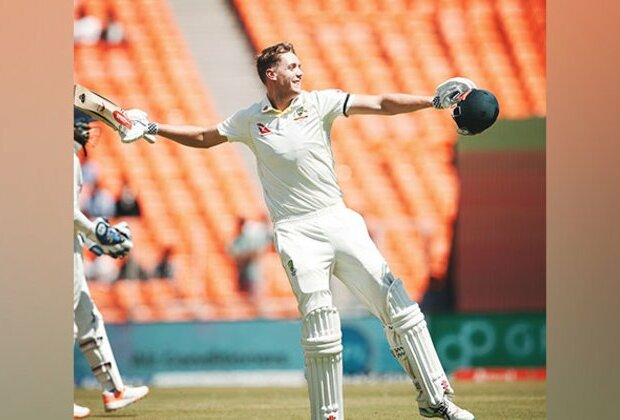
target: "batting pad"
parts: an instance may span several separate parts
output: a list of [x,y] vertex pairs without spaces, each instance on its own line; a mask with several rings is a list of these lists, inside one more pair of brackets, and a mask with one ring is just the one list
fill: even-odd
[[338,312],[335,307],[323,307],[309,313],[302,319],[302,344],[305,356],[305,374],[308,385],[311,409],[311,420],[344,420],[344,411],[342,391],[343,377],[341,331],[341,326]]
[[90,334],[85,337],[80,337],[79,344],[79,348],[86,358],[93,373],[104,389],[109,390],[122,390],[124,385],[113,354],[104,326],[103,321],[98,313],[93,312],[93,323],[91,326]]
[[450,386],[448,379],[442,367],[431,339],[424,316],[420,310],[418,304],[410,300],[402,284],[401,280],[397,279],[389,288],[387,298],[387,306],[390,323],[384,327],[385,332],[393,354],[410,377],[419,391],[418,402],[435,406],[439,404],[444,398],[445,394],[453,394],[454,392]]

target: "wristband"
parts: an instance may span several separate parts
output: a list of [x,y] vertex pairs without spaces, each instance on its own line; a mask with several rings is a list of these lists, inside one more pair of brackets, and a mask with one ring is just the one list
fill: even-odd
[[148,134],[153,135],[157,135],[159,130],[158,124],[154,122],[150,122],[148,125],[146,132]]

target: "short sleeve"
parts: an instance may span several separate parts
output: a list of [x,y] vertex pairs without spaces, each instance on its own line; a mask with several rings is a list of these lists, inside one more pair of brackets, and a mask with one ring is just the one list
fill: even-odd
[[251,116],[250,107],[236,112],[225,120],[217,125],[217,129],[219,134],[227,138],[229,142],[240,142],[248,144],[251,138],[250,129],[250,114]]
[[347,116],[347,111],[350,104],[350,94],[336,89],[332,89],[328,90],[316,91],[314,93],[320,115],[322,119],[332,120],[339,116]]

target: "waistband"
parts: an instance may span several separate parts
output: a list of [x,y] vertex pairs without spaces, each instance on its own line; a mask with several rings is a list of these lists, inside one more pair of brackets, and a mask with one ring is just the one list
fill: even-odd
[[272,222],[274,227],[275,227],[281,224],[290,223],[313,218],[328,214],[341,209],[347,208],[343,201],[341,201],[333,205],[298,215],[293,215],[280,218]]

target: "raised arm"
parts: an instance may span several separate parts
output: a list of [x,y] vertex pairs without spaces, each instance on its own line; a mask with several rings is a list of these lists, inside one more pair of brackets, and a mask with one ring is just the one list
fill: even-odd
[[372,95],[351,95],[351,103],[347,111],[348,115],[360,114],[383,115],[393,115],[412,112],[428,108],[433,107],[433,97],[394,93],[395,94]]

